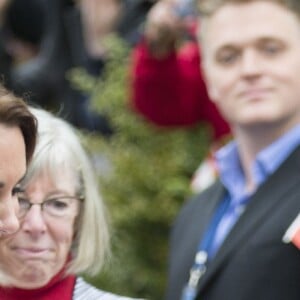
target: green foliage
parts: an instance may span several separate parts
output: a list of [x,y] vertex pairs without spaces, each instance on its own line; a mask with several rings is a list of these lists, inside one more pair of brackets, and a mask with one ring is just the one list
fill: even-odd
[[98,80],[88,79],[87,75],[76,70],[74,77],[81,83],[81,89],[91,90],[94,108],[108,115],[114,129],[114,135],[108,139],[94,136],[89,139],[89,147],[93,153],[101,153],[110,164],[111,168],[99,176],[101,183],[103,196],[107,204],[112,220],[113,233],[112,238],[114,259],[102,275],[89,281],[102,288],[116,293],[155,300],[161,300],[165,289],[167,266],[168,238],[171,225],[183,202],[190,193],[190,180],[193,173],[208,150],[208,137],[207,130],[202,126],[189,129],[173,129],[169,130],[157,128],[146,122],[130,109],[128,102],[128,71],[130,62],[128,58],[128,48],[119,40],[114,38],[109,40],[110,57],[103,76]]

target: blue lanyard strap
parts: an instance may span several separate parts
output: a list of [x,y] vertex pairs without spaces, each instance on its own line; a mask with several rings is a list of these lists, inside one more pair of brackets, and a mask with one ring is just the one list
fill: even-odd
[[209,225],[204,234],[203,239],[199,243],[197,252],[195,258],[194,264],[190,271],[190,275],[188,283],[184,289],[182,295],[181,300],[194,300],[196,297],[197,287],[200,279],[206,271],[206,268],[209,257],[209,253],[218,225],[227,209],[229,206],[230,200],[228,196],[225,196],[225,199],[222,200],[218,206],[213,216]]

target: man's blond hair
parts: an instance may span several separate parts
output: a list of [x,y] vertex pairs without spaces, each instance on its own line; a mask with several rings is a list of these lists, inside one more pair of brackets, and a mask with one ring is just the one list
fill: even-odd
[[199,14],[203,17],[208,17],[215,13],[218,9],[224,5],[229,4],[243,4],[252,2],[257,1],[268,1],[274,3],[276,3],[292,11],[300,18],[300,0],[196,0]]

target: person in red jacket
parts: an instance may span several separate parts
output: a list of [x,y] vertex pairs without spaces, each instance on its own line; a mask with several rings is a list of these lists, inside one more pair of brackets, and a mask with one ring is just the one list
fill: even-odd
[[180,0],[160,0],[149,11],[146,21],[143,40],[133,49],[132,57],[133,61],[132,70],[132,103],[136,112],[143,115],[145,119],[158,126],[165,127],[189,127],[201,123],[207,123],[211,126],[212,142],[215,144],[229,134],[230,130],[227,123],[222,117],[208,96],[205,83],[201,71],[201,55],[195,37],[195,18],[191,11],[180,5]]

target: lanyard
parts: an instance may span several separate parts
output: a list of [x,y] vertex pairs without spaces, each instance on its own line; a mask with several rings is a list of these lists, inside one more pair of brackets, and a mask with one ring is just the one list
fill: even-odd
[[204,234],[203,239],[199,243],[197,252],[195,258],[194,264],[190,271],[190,275],[189,280],[183,291],[182,295],[181,300],[195,300],[197,292],[197,288],[199,281],[202,276],[206,271],[206,267],[209,257],[209,251],[211,247],[218,225],[226,211],[229,206],[230,200],[228,196],[225,196],[225,199],[222,200],[218,206],[213,216],[209,225]]

